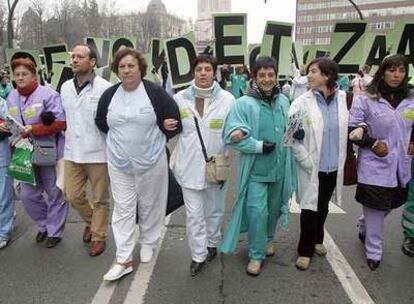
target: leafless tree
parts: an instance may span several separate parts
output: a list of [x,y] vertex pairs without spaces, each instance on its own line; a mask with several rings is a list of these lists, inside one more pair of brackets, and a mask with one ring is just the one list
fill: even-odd
[[[66,42],[70,48],[74,43],[82,41],[84,37],[87,32],[87,22],[83,8],[78,1],[68,0],[60,0],[55,2],[55,12],[53,18],[49,19],[47,28],[51,35],[60,41],[56,42]],[[50,28],[49,29],[49,25],[54,27]]]
[[92,37],[102,36],[102,32],[101,28],[102,24],[102,20],[100,15],[99,12],[98,4],[96,0],[89,0],[88,2],[85,0],[86,8],[84,4],[84,6],[86,13],[86,18],[87,22],[86,22],[88,29],[88,36],[94,36]]
[[12,2],[9,0],[7,0],[8,8],[7,30],[8,38],[8,45],[10,48],[13,47],[14,32],[13,25],[13,19],[15,10],[19,1],[20,0],[13,0]]
[[4,41],[3,32],[6,24],[5,15],[5,9],[3,3],[4,2],[0,2],[0,45],[3,45]]
[[103,3],[100,12],[101,17],[102,15],[103,21],[103,25],[102,23],[103,31],[103,36],[107,38],[115,34],[114,27],[114,26],[117,21],[119,15],[118,2],[117,0],[108,0]]

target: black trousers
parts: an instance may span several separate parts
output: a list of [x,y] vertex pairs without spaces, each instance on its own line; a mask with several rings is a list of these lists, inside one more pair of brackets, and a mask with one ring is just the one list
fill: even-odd
[[337,171],[328,173],[322,172],[318,173],[319,184],[318,195],[318,203],[317,212],[311,210],[303,209],[300,216],[300,238],[298,246],[298,256],[312,257],[314,253],[315,244],[322,244],[324,237],[324,224],[328,214],[329,208],[329,203],[336,185]]

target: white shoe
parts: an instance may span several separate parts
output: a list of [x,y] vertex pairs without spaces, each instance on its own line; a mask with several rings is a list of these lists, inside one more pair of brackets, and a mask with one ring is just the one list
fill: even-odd
[[113,281],[118,279],[132,272],[133,270],[132,266],[130,265],[128,266],[120,264],[114,264],[111,268],[103,277],[104,280],[107,281]]
[[315,253],[320,256],[324,256],[327,255],[327,250],[325,246],[323,245],[325,244],[316,244],[315,247]]
[[141,244],[140,255],[140,259],[142,263],[148,263],[152,260],[153,254],[153,249],[151,246],[143,244],[142,246]]
[[266,256],[269,257],[274,256],[276,252],[276,245],[275,243],[272,243],[268,244],[268,245],[266,249]]
[[1,249],[7,246],[8,244],[8,240],[2,239],[0,239],[0,249]]
[[304,257],[299,256],[296,262],[296,267],[300,270],[307,270],[309,268],[310,262],[310,257]]

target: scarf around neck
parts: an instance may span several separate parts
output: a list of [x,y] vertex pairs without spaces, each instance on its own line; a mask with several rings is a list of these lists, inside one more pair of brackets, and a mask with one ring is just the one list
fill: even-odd
[[29,85],[23,88],[16,87],[19,94],[26,97],[30,95],[36,90],[39,85],[39,84],[36,78],[34,78]]
[[378,90],[382,97],[385,99],[395,108],[400,104],[402,100],[406,98],[409,95],[410,91],[410,89],[404,81],[400,86],[394,88],[394,87],[389,86],[382,78],[378,87]]
[[195,83],[192,85],[194,89],[195,97],[203,99],[210,98],[211,98],[212,94],[214,89],[215,83],[213,82],[212,86],[208,88],[200,88],[195,85]]
[[280,92],[279,85],[278,83],[275,84],[270,95],[267,95],[263,92],[255,81],[252,81],[246,93],[246,95],[257,99],[260,99],[270,104],[273,100],[274,101],[277,96]]

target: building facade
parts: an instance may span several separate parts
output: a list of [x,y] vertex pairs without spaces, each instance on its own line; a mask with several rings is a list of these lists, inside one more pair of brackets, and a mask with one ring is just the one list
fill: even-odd
[[[297,0],[296,23],[296,40],[301,42],[305,45],[325,45],[330,43],[330,36],[336,22],[343,21],[360,21],[358,13],[348,0]],[[390,31],[394,27],[395,21],[407,19],[412,21],[414,18],[414,0],[354,0],[361,11],[364,18],[364,21],[368,23],[367,28],[369,32],[385,33]]]
[[198,10],[197,19],[195,23],[195,32],[197,43],[197,47],[199,51],[202,51],[207,45],[211,45],[213,38],[213,22],[212,15],[216,13],[231,13],[231,0],[198,0]]
[[151,0],[148,5],[146,12],[140,12],[123,15],[117,15],[103,18],[103,28],[106,29],[106,37],[117,36],[136,37],[138,42],[138,49],[139,49],[145,52],[149,49],[152,38],[169,38],[179,36],[188,32],[189,30],[189,25],[187,21],[167,12],[165,5],[161,0]]

